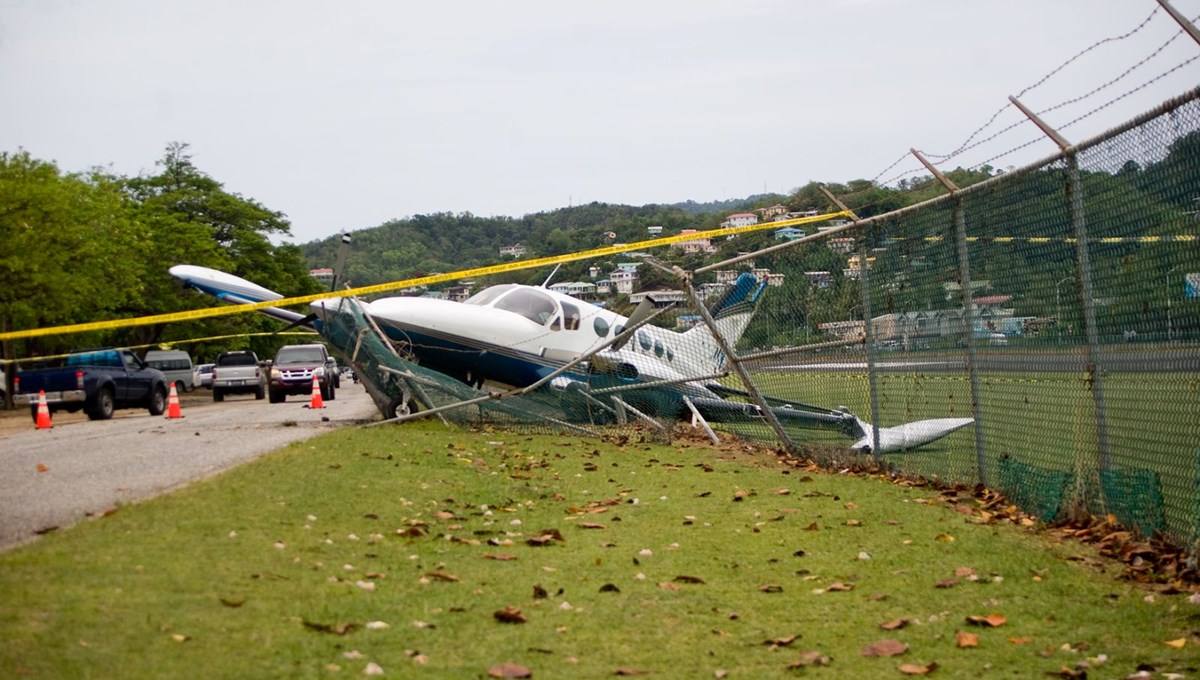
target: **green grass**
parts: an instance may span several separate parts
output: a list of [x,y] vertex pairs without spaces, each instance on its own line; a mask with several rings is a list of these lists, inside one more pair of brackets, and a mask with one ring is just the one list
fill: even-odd
[[[985,524],[945,506],[936,491],[856,476],[810,472],[738,445],[608,443],[593,439],[450,430],[434,422],[333,433],[295,445],[186,489],[44,537],[0,556],[0,676],[65,678],[224,677],[359,677],[372,662],[393,678],[482,678],[495,663],[521,663],[541,678],[600,678],[628,668],[659,677],[783,678],[900,676],[898,665],[938,663],[937,677],[1033,677],[1104,655],[1099,677],[1125,677],[1142,664],[1182,673],[1196,666],[1200,607],[1177,595],[1150,594],[1119,579],[1120,566],[1099,562],[1081,545],[1055,543],[1040,533],[1013,524]],[[891,637],[910,646],[902,657],[865,658],[863,647]],[[831,657],[829,666],[788,669],[807,649]],[[1007,619],[998,629],[971,626],[966,617],[996,613]],[[528,622],[500,623],[493,612],[518,607]],[[957,631],[977,633],[978,648],[956,648]],[[556,531],[564,538],[535,548],[525,541]],[[879,625],[902,617],[911,623],[889,633]],[[798,635],[788,647],[766,643]],[[1182,650],[1164,643],[1183,638]]]

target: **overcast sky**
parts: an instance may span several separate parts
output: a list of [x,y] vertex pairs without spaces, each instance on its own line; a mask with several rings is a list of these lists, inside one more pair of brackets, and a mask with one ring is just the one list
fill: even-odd
[[[288,215],[297,244],[421,213],[445,212],[516,216],[594,201],[635,205],[734,198],[767,191],[786,193],[813,180],[890,179],[917,165],[911,157],[890,168],[911,147],[936,155],[952,152],[1001,111],[977,141],[1020,119],[1007,103],[1086,47],[1131,32],[1159,7],[1153,0],[507,0],[346,0],[337,3],[306,0],[0,0],[0,152],[24,149],[70,173],[98,166],[126,176],[153,172],[169,141],[189,143],[195,165],[232,191]],[[1180,30],[1161,10],[1135,35],[1102,44],[1020,99],[1039,112],[1086,94],[1148,57]],[[1072,141],[1082,140],[1200,83],[1200,59],[1061,131]],[[1060,126],[1199,54],[1200,45],[1181,35],[1161,53],[1093,98],[1046,112],[1050,124]],[[1026,125],[961,154],[946,167],[972,167],[1039,136]],[[1049,141],[991,162],[998,167],[1021,165],[1054,152]],[[1173,5],[1193,21],[1200,15],[1200,0],[1174,0]]]

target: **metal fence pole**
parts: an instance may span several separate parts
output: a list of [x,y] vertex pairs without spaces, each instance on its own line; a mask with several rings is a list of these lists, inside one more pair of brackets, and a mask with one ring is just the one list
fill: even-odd
[[[965,211],[962,197],[956,195],[953,200],[953,218],[957,253],[960,273],[961,291],[966,340],[967,358],[973,414],[978,478],[981,484],[988,487],[988,477],[986,459],[986,447],[983,431],[983,418],[979,388],[978,366],[974,330],[975,315],[972,294],[971,276],[966,234]],[[959,188],[915,149],[910,149],[911,153],[944,185],[951,194],[957,194]]]
[[[872,451],[874,462],[879,465],[882,461],[879,451],[879,426],[880,418],[874,348],[868,269],[868,250],[866,244],[866,228],[860,228],[858,242],[861,303],[864,322],[864,339],[866,352],[870,406],[872,426]],[[860,219],[834,195],[822,186],[820,189],[826,197],[843,211],[850,213],[850,217],[857,226]]]
[[1075,237],[1078,291],[1084,315],[1085,339],[1087,345],[1089,381],[1094,400],[1098,446],[1098,465],[1100,470],[1109,470],[1112,466],[1111,452],[1108,441],[1106,411],[1103,386],[1103,371],[1099,348],[1099,334],[1095,316],[1094,290],[1092,284],[1087,231],[1079,173],[1078,148],[1073,146],[1064,138],[1015,98],[1010,96],[1009,100],[1059,146],[1067,163],[1067,200]]

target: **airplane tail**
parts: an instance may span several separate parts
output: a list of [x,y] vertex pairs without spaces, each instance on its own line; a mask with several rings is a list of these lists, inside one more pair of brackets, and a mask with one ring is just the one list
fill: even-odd
[[[734,346],[741,338],[757,310],[757,304],[767,283],[758,281],[752,274],[742,273],[733,284],[709,310],[721,335],[730,347]],[[723,370],[727,359],[708,325],[701,323],[683,333],[684,343],[689,350],[699,352],[702,356],[709,357],[712,363],[713,373]]]

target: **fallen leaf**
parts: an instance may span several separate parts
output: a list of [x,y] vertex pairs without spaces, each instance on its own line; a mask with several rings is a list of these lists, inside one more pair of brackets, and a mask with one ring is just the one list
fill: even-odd
[[1187,640],[1186,638],[1181,638],[1165,642],[1166,645],[1173,648],[1179,649],[1183,648],[1186,644]]
[[488,671],[488,676],[494,678],[503,678],[507,679],[518,678],[528,678],[532,677],[532,671],[528,668],[518,664],[507,663],[493,665]]
[[504,553],[500,554],[484,553],[483,556],[486,559],[501,561],[508,561],[517,559],[516,555]]
[[956,539],[951,534],[942,533],[943,534],[938,534],[935,538],[936,541],[941,542],[952,542]]
[[934,671],[939,667],[936,662],[932,662],[926,665],[910,664],[901,664],[899,667],[899,671],[904,674],[911,675],[925,675]]
[[949,588],[956,586],[960,584],[959,580],[955,578],[951,578],[936,582],[934,587],[942,589]]
[[908,649],[908,645],[902,642],[895,640],[887,639],[873,643],[862,649],[862,656],[867,657],[887,657],[899,655],[905,653]]
[[693,576],[683,575],[674,577],[673,581],[677,583],[694,584],[705,584],[706,582],[701,578]]
[[425,576],[431,579],[449,582],[457,582],[460,580],[458,577],[445,572],[437,571],[426,573]]
[[804,530],[809,531],[819,531],[819,527],[816,522],[812,522],[811,524],[804,528]]
[[831,662],[831,658],[815,650],[810,650],[802,653],[799,660],[787,666],[789,670],[799,669],[808,666],[828,666]]
[[1021,637],[1009,637],[1008,642],[1015,645],[1023,645],[1032,643],[1034,640],[1034,638],[1030,636],[1023,636]]
[[775,584],[766,584],[759,586],[759,591],[766,593],[779,593],[784,591],[781,585]]
[[647,673],[647,671],[639,669],[627,668],[619,668],[614,671],[614,675],[621,676],[630,676],[643,675]]
[[308,628],[320,632],[341,635],[345,635],[358,629],[360,625],[350,622],[341,623],[334,625],[304,620],[303,625]]
[[[1056,673],[1059,677],[1066,678],[1083,679],[1087,678],[1087,673],[1085,669],[1072,669],[1064,666]],[[1049,673],[1047,674],[1055,675],[1055,673]]]
[[826,591],[831,592],[846,592],[854,590],[854,584],[849,584],[838,582],[836,582],[827,586]]
[[671,591],[679,591],[680,587],[674,583],[668,582],[660,582],[657,586],[661,589]]
[[990,627],[998,627],[1006,623],[1005,617],[997,613],[993,613],[986,616],[967,616],[967,622],[976,625]]
[[910,619],[906,618],[899,618],[880,624],[880,628],[884,630],[896,630],[904,628],[910,623]]
[[520,609],[514,606],[510,605],[501,610],[497,610],[493,615],[496,620],[502,623],[523,623],[527,622],[527,618],[522,613]]
[[234,608],[238,608],[242,606],[245,602],[245,600],[231,600],[224,598],[219,598],[220,603],[227,607]]
[[784,637],[766,640],[763,644],[774,647],[785,647],[790,645],[798,639],[800,635],[792,635]]
[[956,641],[956,646],[961,649],[964,648],[974,648],[978,646],[979,639],[978,635],[964,631],[956,631],[955,637]]
[[577,526],[584,529],[606,529],[605,525],[598,523],[586,522],[588,523],[581,523]]

